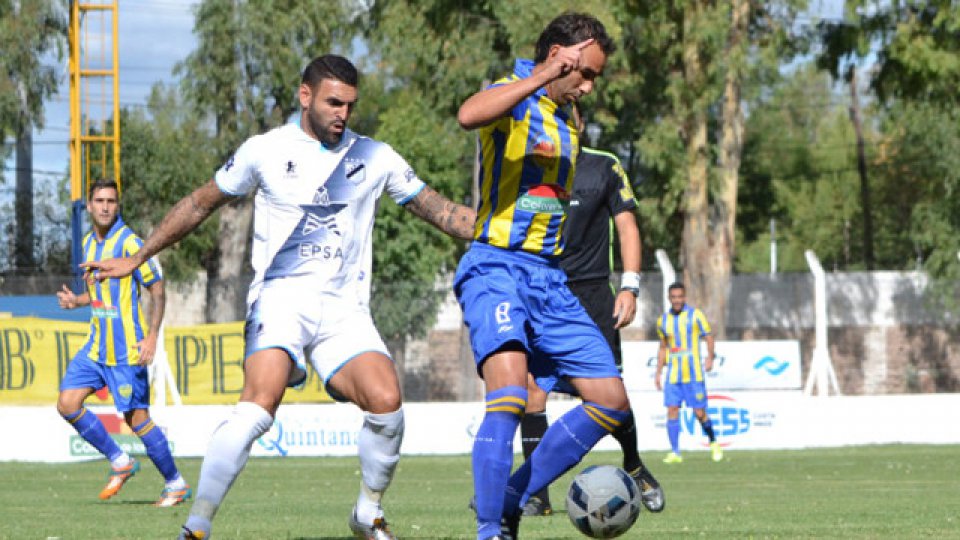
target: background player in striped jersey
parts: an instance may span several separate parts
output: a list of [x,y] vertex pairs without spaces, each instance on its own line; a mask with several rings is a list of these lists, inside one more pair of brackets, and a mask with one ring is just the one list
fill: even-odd
[[[705,371],[712,371],[714,358],[714,340],[709,323],[702,311],[686,304],[685,288],[681,282],[675,282],[668,287],[668,295],[672,308],[658,318],[657,329],[660,341],[655,382],[657,389],[664,391],[664,404],[667,408],[667,431],[672,451],[664,458],[664,463],[679,463],[683,461],[679,448],[679,434],[680,430],[679,409],[683,403],[692,408],[709,440],[713,462],[723,459],[722,449],[717,441],[711,421],[705,410],[707,406],[707,393],[705,381]],[[705,364],[701,357],[701,339],[706,340],[707,354]],[[664,367],[668,367],[664,384],[660,381]]]
[[[534,60],[517,59],[513,73],[467,99],[458,111],[458,120],[464,129],[479,129],[481,152],[480,198],[473,242],[459,264],[453,285],[469,331],[475,361],[486,388],[486,413],[476,435],[472,452],[478,540],[515,538],[522,509],[530,497],[580,461],[587,451],[626,420],[630,404],[610,349],[599,330],[565,284],[566,277],[558,262],[564,246],[563,226],[574,174],[578,135],[569,105],[590,92],[615,47],[602,24],[590,15],[567,12],[550,22],[539,37]],[[534,374],[538,385],[548,393],[561,379],[573,386],[584,401],[553,423],[532,455],[511,477],[512,442],[527,402],[527,372]]]
[[[191,491],[175,465],[166,437],[150,418],[148,409],[150,396],[147,366],[152,362],[156,350],[158,334],[165,308],[164,284],[158,262],[151,258],[136,267],[130,276],[114,279],[97,280],[90,274],[86,275],[86,292],[76,296],[65,284],[57,294],[60,306],[69,309],[91,305],[91,322],[87,340],[69,364],[60,386],[57,408],[60,415],[76,429],[80,436],[111,461],[111,473],[108,483],[99,494],[100,499],[108,499],[117,494],[125,482],[139,471],[141,465],[117,445],[109,435],[100,420],[82,405],[88,396],[104,386],[109,388],[117,411],[122,413],[126,422],[143,442],[147,453],[165,479],[165,485],[157,506],[173,506],[190,497]],[[112,180],[98,180],[89,187],[87,207],[94,227],[82,240],[83,260],[87,262],[132,255],[140,250],[143,242],[123,221],[119,214],[118,185]],[[152,297],[149,328],[140,303],[142,286]]]

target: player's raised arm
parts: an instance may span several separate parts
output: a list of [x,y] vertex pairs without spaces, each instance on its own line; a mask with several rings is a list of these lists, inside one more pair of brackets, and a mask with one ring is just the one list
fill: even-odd
[[465,240],[471,240],[473,236],[476,213],[473,209],[449,200],[428,186],[424,186],[422,190],[412,199],[404,205],[407,210],[451,236]]
[[531,75],[508,84],[494,86],[480,91],[468,98],[461,106],[458,112],[458,121],[461,127],[467,130],[475,129],[486,125],[506,115],[519,103],[542,87],[580,67],[581,51],[596,41],[592,38],[567,47],[556,45],[552,47],[545,61],[537,66]]
[[87,262],[80,265],[84,269],[91,271],[96,279],[116,278],[128,276],[137,268],[158,252],[179,240],[194,229],[218,208],[236,197],[225,193],[218,187],[214,180],[210,180],[174,205],[151,235],[145,241],[141,249],[130,257]]

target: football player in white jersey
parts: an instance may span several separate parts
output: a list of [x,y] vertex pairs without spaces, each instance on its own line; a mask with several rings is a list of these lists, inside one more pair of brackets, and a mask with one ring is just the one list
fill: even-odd
[[148,258],[186,235],[221,205],[256,190],[252,264],[256,274],[249,292],[245,339],[244,386],[238,403],[229,418],[213,432],[201,470],[195,501],[180,538],[209,538],[213,517],[247,460],[252,443],[270,428],[286,387],[303,382],[307,363],[313,366],[334,398],[355,403],[366,413],[357,444],[362,473],[361,491],[348,523],[358,539],[391,539],[380,502],[397,466],[404,426],[400,388],[392,360],[372,320],[368,306],[372,253],[372,232],[377,200],[385,190],[396,202],[449,235],[470,240],[476,215],[472,209],[453,203],[425,185],[389,145],[358,135],[346,127],[358,94],[356,68],[344,57],[328,54],[314,59],[303,72],[299,95],[302,111],[298,121],[246,140],[210,181],[174,205],[135,256],[87,264],[97,279],[128,275]]

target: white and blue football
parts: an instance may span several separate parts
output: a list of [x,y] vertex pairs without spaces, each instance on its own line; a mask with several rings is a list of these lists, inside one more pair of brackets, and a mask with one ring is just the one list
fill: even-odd
[[642,503],[640,490],[634,480],[622,469],[607,465],[587,467],[574,478],[566,497],[566,510],[569,518],[576,528],[585,535],[594,538],[612,538],[622,535],[638,520]]

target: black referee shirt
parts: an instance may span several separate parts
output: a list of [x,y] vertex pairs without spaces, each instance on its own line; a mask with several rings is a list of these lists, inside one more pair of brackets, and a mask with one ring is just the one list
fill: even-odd
[[563,232],[566,244],[561,257],[561,265],[567,274],[569,281],[609,278],[611,262],[610,257],[611,227],[610,218],[624,211],[633,211],[637,205],[628,179],[618,159],[612,154],[589,148],[582,147],[576,162],[574,184]]

